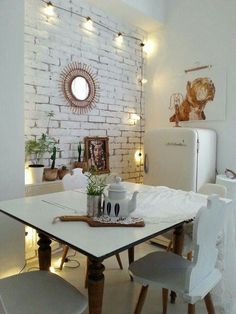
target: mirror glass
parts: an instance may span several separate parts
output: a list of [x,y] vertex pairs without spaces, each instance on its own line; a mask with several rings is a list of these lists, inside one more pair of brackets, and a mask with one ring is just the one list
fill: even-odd
[[78,112],[82,114],[86,113],[90,110],[95,107],[95,103],[99,100],[99,90],[100,88],[95,74],[90,67],[85,64],[80,63],[76,62],[72,62],[65,67],[62,71],[60,75],[60,79],[59,84],[64,97],[67,102],[71,107],[74,112]]
[[84,100],[88,97],[89,93],[89,87],[88,83],[85,78],[81,76],[78,76],[74,78],[71,85],[71,89],[72,93],[76,99],[80,100]]

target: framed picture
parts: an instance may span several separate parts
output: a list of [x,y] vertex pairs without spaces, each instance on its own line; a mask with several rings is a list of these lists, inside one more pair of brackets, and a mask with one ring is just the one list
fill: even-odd
[[104,173],[108,173],[110,172],[109,167],[109,154],[108,137],[85,137],[85,153],[87,164],[87,170],[89,170],[93,167],[95,169],[95,173],[99,174]]

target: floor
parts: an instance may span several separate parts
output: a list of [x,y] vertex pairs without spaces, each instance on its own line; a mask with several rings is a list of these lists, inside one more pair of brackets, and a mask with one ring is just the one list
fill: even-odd
[[[122,252],[121,256],[124,269],[120,270],[115,257],[112,257],[104,261],[105,269],[105,281],[103,307],[103,314],[129,314],[133,313],[135,305],[140,289],[139,285],[130,281],[127,269],[128,263],[127,252]],[[84,295],[87,295],[87,291],[84,287],[84,283],[86,259],[83,255],[70,250],[68,256],[69,261],[65,265],[62,271],[56,269],[56,273],[64,278],[79,289]],[[142,314],[161,314],[161,289],[150,287],[148,293]],[[187,313],[187,305],[178,297],[175,305],[169,303],[168,314],[183,314]],[[147,242],[137,246],[135,249],[135,258],[140,257],[152,251],[160,249],[158,247]],[[198,302],[196,309],[196,314],[203,314],[207,313],[203,302]],[[53,254],[52,266],[58,267],[59,259],[62,254]],[[32,263],[27,263],[26,270],[34,269],[37,265],[37,262]],[[83,313],[88,314],[88,309]]]

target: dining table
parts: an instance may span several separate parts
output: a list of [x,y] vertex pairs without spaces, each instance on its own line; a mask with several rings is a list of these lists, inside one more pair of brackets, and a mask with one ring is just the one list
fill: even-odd
[[[104,269],[103,260],[123,251],[128,250],[130,264],[134,259],[134,250],[135,246],[146,241],[171,229],[174,229],[174,252],[181,255],[184,239],[183,224],[193,218],[197,212],[207,201],[207,197],[191,192],[186,192],[165,187],[156,187],[140,184],[125,182],[124,184],[128,192],[127,197],[132,197],[133,191],[138,191],[136,210],[129,214],[134,218],[141,218],[144,222],[144,226],[113,226],[91,227],[86,222],[76,221],[61,221],[58,217],[70,215],[86,215],[87,197],[86,190],[78,189],[37,196],[14,199],[0,202],[0,211],[18,221],[37,230],[39,239],[38,244],[38,252],[39,266],[40,270],[49,270],[51,263],[51,251],[50,244],[52,239],[66,245],[88,257],[88,301],[90,314],[101,314],[102,310],[104,283]],[[186,208],[182,212],[182,208]]]

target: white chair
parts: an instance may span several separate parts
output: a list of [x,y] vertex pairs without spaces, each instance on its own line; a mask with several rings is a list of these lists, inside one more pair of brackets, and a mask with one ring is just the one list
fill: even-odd
[[[81,168],[77,168],[73,169],[73,175],[69,174],[65,175],[62,180],[64,190],[68,190],[82,188],[86,189],[88,179],[86,175],[84,175]],[[59,269],[62,270],[69,248],[66,244],[64,247],[64,248]],[[121,259],[119,254],[116,254],[116,258],[119,265],[120,269],[123,269],[123,267]]]
[[219,195],[219,197],[225,198],[227,194],[227,189],[224,185],[212,183],[205,183],[199,188],[198,193],[208,195],[215,194]]
[[[134,314],[140,314],[142,309],[149,285],[154,285],[162,287],[163,299],[163,314],[167,314],[168,288],[180,293],[188,304],[188,314],[195,314],[195,303],[204,298],[208,314],[213,314],[215,313],[213,304],[211,300],[210,292],[221,279],[221,274],[219,270],[215,268],[217,253],[216,243],[218,234],[224,218],[226,204],[222,201],[216,195],[208,196],[208,202],[207,207],[202,207],[199,211],[194,221],[193,236],[194,257],[192,262],[182,257],[171,252],[153,252],[138,260],[131,264],[129,268],[129,273],[133,276],[134,280],[142,284],[142,288]],[[209,228],[209,224],[215,228]]]
[[[198,193],[208,195],[216,194],[220,197],[225,198],[227,194],[227,190],[225,186],[219,184],[209,183],[205,183],[199,188]],[[190,223],[185,226],[185,242],[183,250],[189,260],[193,259],[192,258],[192,223]],[[170,241],[167,250],[169,251],[171,248],[173,241],[172,242],[173,234],[173,233],[174,232],[170,231],[164,234],[165,238],[169,239]]]
[[33,271],[31,272],[23,273],[9,277],[0,280],[0,313],[9,314],[80,314],[87,308],[87,299],[73,286],[60,277],[47,271]]

